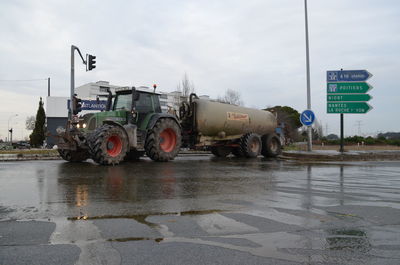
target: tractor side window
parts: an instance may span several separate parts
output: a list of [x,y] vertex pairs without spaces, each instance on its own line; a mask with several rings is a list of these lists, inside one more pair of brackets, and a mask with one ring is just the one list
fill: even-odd
[[140,113],[146,113],[153,112],[153,106],[151,98],[151,94],[146,93],[142,93],[144,94],[141,94],[139,99],[140,100],[136,101],[136,110]]
[[153,95],[153,97],[154,109],[156,113],[161,113],[161,107],[159,97],[159,95]]
[[116,97],[114,105],[114,110],[123,109],[130,110],[132,105],[132,95],[130,94],[121,94]]

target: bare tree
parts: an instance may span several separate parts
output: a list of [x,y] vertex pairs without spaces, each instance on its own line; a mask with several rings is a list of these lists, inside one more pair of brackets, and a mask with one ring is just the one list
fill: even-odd
[[190,81],[186,72],[185,72],[181,82],[178,84],[177,89],[177,90],[182,92],[182,96],[188,98],[190,94],[195,92],[195,88],[193,82]]
[[224,96],[218,96],[217,101],[221,102],[226,103],[237,105],[244,105],[244,102],[242,101],[240,93],[238,91],[231,89],[227,89],[225,92]]
[[35,116],[28,116],[26,119],[25,123],[27,131],[28,130],[33,130],[35,127],[35,123],[36,119]]

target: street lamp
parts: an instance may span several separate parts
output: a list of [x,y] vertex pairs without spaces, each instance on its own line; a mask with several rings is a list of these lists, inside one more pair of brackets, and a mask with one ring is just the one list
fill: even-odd
[[[307,109],[311,111],[311,98],[310,79],[310,73],[309,52],[309,46],[308,25],[308,19],[307,4],[307,0],[304,0],[305,20],[305,27],[306,47],[306,63],[307,83]],[[312,129],[311,125],[307,127],[308,140],[307,151],[312,151]]]
[[10,138],[8,138],[11,144],[10,134],[9,133],[10,128],[9,124],[11,119],[18,116],[18,114],[13,114],[15,115],[10,116],[8,120],[8,128],[7,133],[8,131],[8,137]]

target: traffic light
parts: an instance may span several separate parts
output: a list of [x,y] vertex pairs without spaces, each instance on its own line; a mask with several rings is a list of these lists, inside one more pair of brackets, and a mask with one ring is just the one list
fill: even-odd
[[9,131],[12,135],[13,131],[13,128],[9,129]]
[[80,112],[82,111],[82,101],[81,99],[76,97],[75,95],[73,98],[73,114],[76,115]]
[[87,71],[91,71],[92,69],[96,68],[96,56],[88,54],[87,55]]

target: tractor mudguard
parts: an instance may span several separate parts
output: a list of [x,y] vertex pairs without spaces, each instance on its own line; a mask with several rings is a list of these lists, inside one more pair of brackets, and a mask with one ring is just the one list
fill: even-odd
[[133,124],[130,124],[122,125],[114,121],[110,120],[107,120],[103,121],[103,124],[107,124],[120,127],[123,130],[127,137],[129,142],[129,149],[132,148],[136,148],[137,146],[137,126]]
[[181,127],[181,125],[176,116],[166,113],[155,113],[151,118],[146,128],[147,129],[152,129],[159,119],[164,118],[168,118],[172,119],[176,122],[180,129]]

